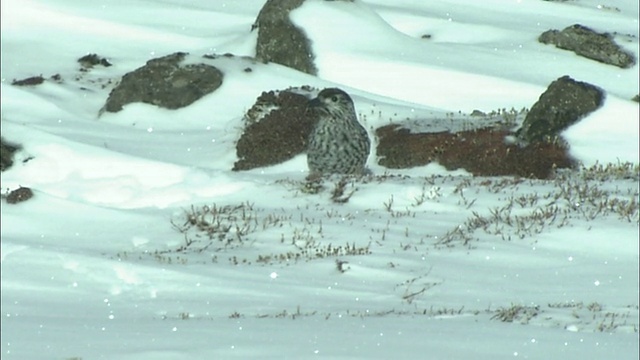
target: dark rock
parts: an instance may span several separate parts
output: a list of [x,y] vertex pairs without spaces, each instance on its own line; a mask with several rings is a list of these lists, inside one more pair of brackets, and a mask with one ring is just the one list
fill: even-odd
[[309,40],[303,30],[292,23],[289,17],[290,12],[300,6],[305,0],[268,0],[260,11],[252,28],[258,30],[258,37],[256,47],[256,58],[262,61],[269,62],[273,62],[313,75],[317,75],[317,69],[313,61],[314,57]]
[[4,141],[6,140],[0,138],[0,171],[4,171],[9,168],[13,165],[13,156],[15,152],[19,150],[19,146],[15,146]]
[[540,35],[538,41],[545,44],[553,44],[559,48],[572,51],[581,56],[607,64],[613,65],[622,68],[630,68],[636,63],[633,55],[627,52],[614,42],[611,35],[606,33],[601,34],[579,24],[575,24],[566,28],[561,31],[555,30],[549,30]]
[[307,104],[309,100],[307,96],[288,90],[276,92],[272,91],[263,93],[257,100],[255,105],[248,111],[245,117],[247,125],[236,146],[238,160],[233,166],[233,171],[246,170],[281,163],[292,158],[297,155],[306,151],[309,135],[317,119],[316,115],[307,111]]
[[551,83],[547,89],[533,106],[527,115],[521,128],[517,133],[517,137],[522,141],[527,142],[540,141],[556,137],[559,133],[585,116],[599,108],[603,104],[604,94],[602,90],[590,84],[576,81],[568,76],[564,76]]
[[14,80],[12,81],[12,85],[19,86],[33,86],[42,84],[45,80],[43,76],[39,75],[40,76],[35,76],[19,80]]
[[26,201],[33,197],[33,193],[31,189],[27,187],[20,187],[17,189],[12,191],[7,194],[6,199],[7,203],[10,204],[15,204]]
[[573,160],[569,157],[566,147],[560,142],[553,143],[545,142],[536,143],[526,147],[505,143],[505,137],[511,133],[506,129],[488,128],[452,133],[448,132],[430,133],[412,133],[407,129],[395,124],[391,124],[377,129],[378,145],[376,150],[379,165],[391,168],[408,168],[426,165],[435,161],[449,170],[463,169],[477,176],[503,176],[507,175],[545,179],[551,177],[555,168],[567,168],[575,166]]
[[113,65],[105,58],[101,57],[96,54],[89,54],[82,57],[77,60],[81,65],[82,67],[86,69],[91,68],[97,65],[101,65],[105,67],[109,67]]
[[181,64],[187,54],[178,52],[167,56],[150,60],[144,66],[124,75],[119,85],[112,90],[103,109],[110,112],[118,112],[127,104],[134,102],[141,102],[169,109],[176,109],[185,107],[215,90],[222,84],[223,78],[222,72],[213,66],[205,64],[191,64],[185,65]]
[[633,100],[631,101],[640,102],[640,94],[635,95],[632,99]]

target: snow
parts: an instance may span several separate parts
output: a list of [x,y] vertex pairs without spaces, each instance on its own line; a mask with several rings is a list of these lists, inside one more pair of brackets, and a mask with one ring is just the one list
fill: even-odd
[[[604,106],[579,123],[563,132],[563,136],[571,143],[571,155],[587,163],[595,163],[600,159],[606,159],[610,161],[619,160],[617,161],[639,163],[638,148],[633,148],[622,139],[626,138],[626,134],[640,134],[640,121],[631,121],[627,119],[640,119],[640,111],[637,104],[614,98],[610,98],[605,101]],[[595,153],[592,145],[594,141],[603,146]]]
[[[429,358],[638,359],[638,211],[623,212],[638,202],[638,175],[592,178],[583,173],[562,174],[552,181],[473,177],[462,170],[448,172],[437,164],[405,170],[384,169],[371,155],[368,165],[377,177],[345,183],[343,204],[330,200],[339,178],[328,179],[317,195],[305,190],[306,162],[304,154],[279,165],[242,172],[229,171],[236,160],[235,143],[242,131],[242,117],[262,91],[305,85],[320,87],[338,86],[352,94],[360,119],[369,131],[392,122],[432,119],[427,128],[465,127],[468,112],[530,107],[550,82],[566,74],[606,90],[605,106],[564,132],[574,156],[587,166],[638,162],[638,104],[628,100],[638,93],[638,66],[619,70],[537,42],[539,33],[577,23],[617,34],[615,40],[638,57],[638,2],[629,0],[608,3],[592,0],[564,2],[531,1],[382,1],[328,2],[309,0],[292,14],[292,20],[306,30],[317,53],[318,78],[274,64],[263,64],[239,57],[208,60],[226,74],[222,88],[182,110],[167,110],[144,104],[129,104],[120,113],[99,113],[115,81],[152,58],[180,51],[190,52],[192,62],[207,52],[251,57],[257,34],[249,31],[263,3],[257,0],[238,2],[155,0],[81,2],[66,0],[8,0],[2,2],[2,138],[22,145],[13,167],[2,173],[2,189],[33,188],[34,198],[12,206],[3,200],[1,211],[2,359],[106,359],[315,358],[350,359]],[[207,216],[232,228],[212,241],[187,223],[186,213],[216,206]],[[76,60],[89,52],[107,57],[114,66],[80,72]],[[41,74],[46,78],[59,73],[63,82],[48,81],[37,87],[12,87],[11,81]],[[499,321],[511,309],[517,313],[512,322]],[[315,256],[335,250],[337,255]]]

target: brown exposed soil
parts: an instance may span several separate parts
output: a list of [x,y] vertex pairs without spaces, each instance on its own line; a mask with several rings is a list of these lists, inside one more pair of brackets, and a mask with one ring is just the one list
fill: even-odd
[[[306,151],[307,139],[316,120],[313,114],[307,113],[308,98],[303,95],[287,91],[275,92],[265,92],[258,98],[254,107],[248,111],[246,118],[250,122],[238,142],[236,148],[239,160],[234,164],[233,171],[244,170],[281,163],[292,158],[297,155]],[[276,107],[257,122],[252,122],[264,110],[261,110],[270,106]]]
[[434,133],[413,133],[397,125],[388,125],[375,130],[379,140],[377,151],[380,165],[390,168],[407,168],[424,165],[436,161],[448,170],[463,169],[477,176],[493,176],[510,175],[542,179],[549,178],[555,168],[567,168],[574,166],[574,161],[569,157],[566,147],[558,141],[552,142],[537,142],[525,147],[505,142],[505,137],[511,134],[506,130],[489,128],[453,133],[446,132]]

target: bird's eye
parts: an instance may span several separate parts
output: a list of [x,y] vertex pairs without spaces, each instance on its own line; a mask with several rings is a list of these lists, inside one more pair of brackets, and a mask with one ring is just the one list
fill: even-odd
[[337,95],[336,97],[335,95],[331,97],[332,102],[337,102],[338,100]]

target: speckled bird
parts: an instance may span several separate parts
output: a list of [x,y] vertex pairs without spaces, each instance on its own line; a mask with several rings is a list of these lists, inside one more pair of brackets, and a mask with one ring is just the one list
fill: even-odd
[[353,102],[347,93],[337,88],[328,88],[321,91],[316,98],[310,101],[309,106],[310,110],[318,112],[318,120],[310,134],[308,143],[307,160],[311,174],[364,174],[365,166],[370,150],[370,140],[366,130],[358,121]]

